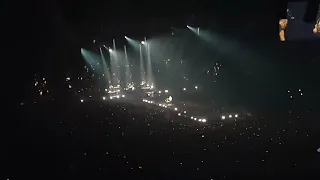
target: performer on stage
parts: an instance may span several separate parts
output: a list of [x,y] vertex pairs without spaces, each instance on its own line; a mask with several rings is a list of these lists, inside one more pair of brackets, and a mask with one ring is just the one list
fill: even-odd
[[318,19],[316,24],[315,25],[314,30],[313,28],[313,33],[316,33],[314,34],[319,33],[320,33],[320,19]]
[[279,36],[281,41],[285,41],[286,37],[285,39],[285,30],[288,24],[288,20],[286,19],[281,19],[279,22]]

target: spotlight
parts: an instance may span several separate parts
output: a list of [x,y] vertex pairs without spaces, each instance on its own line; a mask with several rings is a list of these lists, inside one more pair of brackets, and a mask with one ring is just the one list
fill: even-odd
[[187,25],[187,28],[189,28],[191,27]]
[[145,42],[146,41],[141,41],[141,45],[142,43],[144,46]]
[[186,91],[186,88],[183,88],[183,91]]
[[111,54],[113,50],[110,48],[109,47],[109,51]]
[[125,39],[128,39],[127,35],[126,37],[125,35]]

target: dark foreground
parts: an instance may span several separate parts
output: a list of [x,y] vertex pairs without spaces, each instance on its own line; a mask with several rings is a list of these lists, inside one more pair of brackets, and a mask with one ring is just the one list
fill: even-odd
[[274,114],[263,118],[258,116],[249,120],[230,121],[221,123],[209,122],[205,124],[164,113],[158,110],[151,110],[144,107],[130,104],[108,104],[104,102],[69,102],[62,105],[56,105],[49,103],[27,104],[20,106],[21,118],[15,125],[15,131],[8,137],[9,147],[9,157],[5,176],[9,179],[24,179],[28,178],[39,179],[156,179],[240,179],[285,179],[293,178],[316,179],[320,178],[320,153],[316,152],[320,145],[320,128],[315,116],[281,115]]

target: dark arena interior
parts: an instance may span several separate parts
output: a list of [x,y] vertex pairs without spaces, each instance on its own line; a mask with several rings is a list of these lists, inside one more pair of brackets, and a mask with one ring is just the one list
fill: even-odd
[[[9,56],[3,56],[5,70],[12,70],[3,75],[6,84],[2,87],[10,91],[6,96],[14,108],[7,112],[10,116],[2,119],[5,124],[4,162],[3,180],[32,179],[173,179],[220,180],[235,179],[314,179],[320,179],[320,113],[319,39],[301,39],[294,41],[279,42],[279,19],[283,19],[288,1],[175,1],[114,1],[36,0],[19,4],[10,3],[14,10],[9,12],[8,20],[7,46],[15,50],[5,52]],[[310,0],[303,21],[314,24],[317,20],[315,14],[319,1]]]

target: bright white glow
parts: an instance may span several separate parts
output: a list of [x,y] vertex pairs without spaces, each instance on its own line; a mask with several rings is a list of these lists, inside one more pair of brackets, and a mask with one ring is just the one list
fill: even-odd
[[197,120],[197,118],[194,118],[194,120]]
[[235,114],[235,118],[238,118],[238,114]]
[[128,39],[127,35],[126,37],[125,35],[125,39]]
[[186,88],[183,88],[184,91],[186,91]]
[[141,41],[141,45],[142,43],[144,46],[145,42],[146,41]]
[[181,116],[181,113],[178,113],[178,116]]
[[187,25],[187,28],[189,28],[191,27]]
[[118,95],[115,97],[120,98],[120,96]]
[[113,50],[110,48],[109,51],[111,54]]
[[226,119],[226,116],[221,116],[221,117],[223,120]]
[[81,99],[80,102],[83,102],[85,100]]
[[184,111],[184,114],[186,114],[186,111]]
[[123,99],[125,96],[126,95],[122,95]]
[[168,90],[165,90],[165,93],[168,93]]
[[103,97],[103,100],[107,99],[105,98],[107,97]]
[[159,106],[162,106],[162,104],[159,104]]
[[202,122],[206,122],[206,119],[202,119]]
[[232,115],[229,115],[229,118],[232,118]]
[[105,89],[106,93],[108,90],[109,89]]
[[150,88],[153,89],[154,87],[152,84]]
[[195,119],[192,117],[191,115],[191,119]]
[[110,98],[111,99],[113,99],[112,95]]
[[161,91],[157,92],[161,94]]
[[198,89],[198,86],[195,86],[195,89]]
[[179,108],[174,108],[175,111],[179,110],[177,109]]

